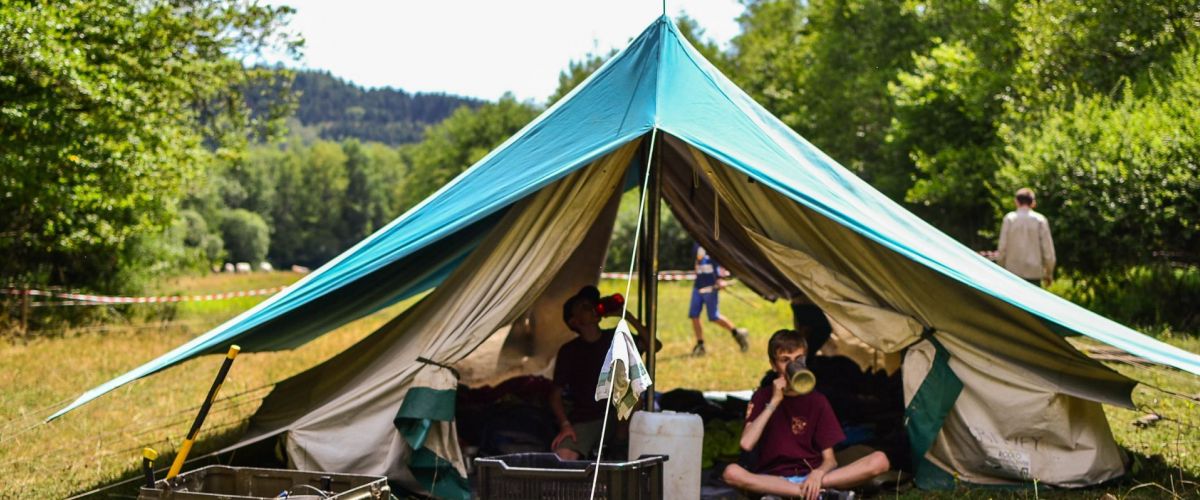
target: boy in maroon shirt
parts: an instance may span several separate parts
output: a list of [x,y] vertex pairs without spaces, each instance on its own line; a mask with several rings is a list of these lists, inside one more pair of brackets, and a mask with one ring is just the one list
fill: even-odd
[[760,493],[816,500],[823,489],[847,489],[859,485],[888,470],[890,465],[885,455],[878,451],[839,468],[832,447],[845,438],[838,421],[824,395],[817,392],[802,395],[791,390],[787,383],[786,368],[790,362],[807,354],[806,334],[793,330],[779,330],[769,339],[768,352],[771,365],[778,376],[770,386],[760,387],[754,394],[747,410],[747,418],[739,446],[746,452],[759,448],[757,464],[752,472],[737,464],[728,465],[723,475],[725,482],[737,488]]
[[[607,400],[596,401],[594,397],[599,376],[614,334],[614,329],[600,329],[601,316],[595,307],[601,298],[599,290],[593,286],[586,286],[565,302],[563,308],[563,320],[578,336],[559,348],[553,375],[553,387],[550,394],[550,407],[558,422],[560,429],[550,448],[561,458],[567,460],[586,458],[595,451],[599,443]],[[646,348],[642,333],[645,328],[632,313],[626,313],[625,318],[637,333],[632,336],[640,352]],[[622,311],[606,311],[605,315],[620,316]],[[568,398],[573,404],[568,415],[565,402]],[[656,343],[656,350],[662,346]]]

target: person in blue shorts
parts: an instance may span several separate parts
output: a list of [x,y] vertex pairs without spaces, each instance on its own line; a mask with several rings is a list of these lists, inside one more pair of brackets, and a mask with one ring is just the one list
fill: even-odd
[[700,317],[702,309],[706,310],[708,320],[728,330],[743,353],[749,349],[748,334],[746,329],[737,327],[719,312],[719,290],[725,286],[725,282],[720,278],[720,267],[707,253],[704,248],[698,245],[694,245],[696,278],[694,282],[688,315],[692,321],[696,344],[691,353],[697,357],[706,354],[703,332],[703,327]]

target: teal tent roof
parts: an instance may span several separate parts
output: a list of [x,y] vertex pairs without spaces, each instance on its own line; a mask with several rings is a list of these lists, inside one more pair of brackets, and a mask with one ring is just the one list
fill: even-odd
[[1159,342],[1034,287],[999,268],[897,205],[806,141],[746,95],[691,47],[668,18],[662,17],[576,89],[495,150],[416,207],[305,278],[239,316],[137,368],[87,392],[49,418],[53,419],[129,382],[203,354],[224,352],[230,344],[239,344],[246,352],[294,348],[328,331],[437,285],[473,248],[509,206],[546,185],[654,129],[670,134],[813,210],[887,248],[959,282],[1031,313],[1056,331],[1087,336],[1149,360],[1200,375],[1200,356]]

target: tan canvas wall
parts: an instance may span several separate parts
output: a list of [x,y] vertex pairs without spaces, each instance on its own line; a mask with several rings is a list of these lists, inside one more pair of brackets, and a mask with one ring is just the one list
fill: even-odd
[[511,324],[541,296],[560,269],[584,239],[592,221],[596,220],[619,188],[627,166],[637,146],[636,141],[545,188],[514,206],[478,248],[446,281],[417,304],[356,345],[328,361],[276,386],[255,416],[244,442],[287,431],[287,452],[297,468],[385,475],[415,486],[404,464],[409,451],[392,422],[416,373],[426,365],[414,361],[421,356],[449,365],[464,358],[502,326]]
[[592,226],[585,238],[529,310],[520,315],[511,325],[502,328],[489,338],[476,350],[455,365],[462,375],[462,383],[472,387],[496,384],[519,375],[540,374],[550,378],[558,348],[575,336],[562,321],[562,304],[583,286],[596,283],[601,273],[621,197],[618,190]]
[[[953,340],[947,342],[939,336],[947,350],[951,352],[949,367],[963,383],[963,389],[926,457],[935,465],[967,482],[981,484],[1008,484],[1027,483],[1035,479],[1044,484],[1065,487],[1078,487],[1099,483],[1124,474],[1124,456],[1114,441],[1100,404],[1044,390],[1030,381],[1014,366],[1001,363],[970,364],[954,354],[957,348]],[[904,362],[904,387],[906,404],[910,401],[932,366],[935,349],[931,343],[924,341],[908,349]]]

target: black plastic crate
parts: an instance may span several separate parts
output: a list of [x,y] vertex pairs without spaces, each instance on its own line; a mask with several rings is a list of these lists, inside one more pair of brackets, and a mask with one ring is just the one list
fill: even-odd
[[385,477],[321,472],[224,466],[214,465],[187,472],[170,479],[157,480],[154,488],[141,487],[138,500],[246,500],[279,498],[284,491],[292,498],[318,498],[342,500],[385,500],[392,497]]
[[[553,453],[521,453],[476,459],[477,491],[479,500],[575,500],[589,498],[596,463],[592,461],[563,461]],[[654,455],[627,462],[600,462],[595,498],[610,500],[661,500],[663,496],[663,464],[667,456]]]

